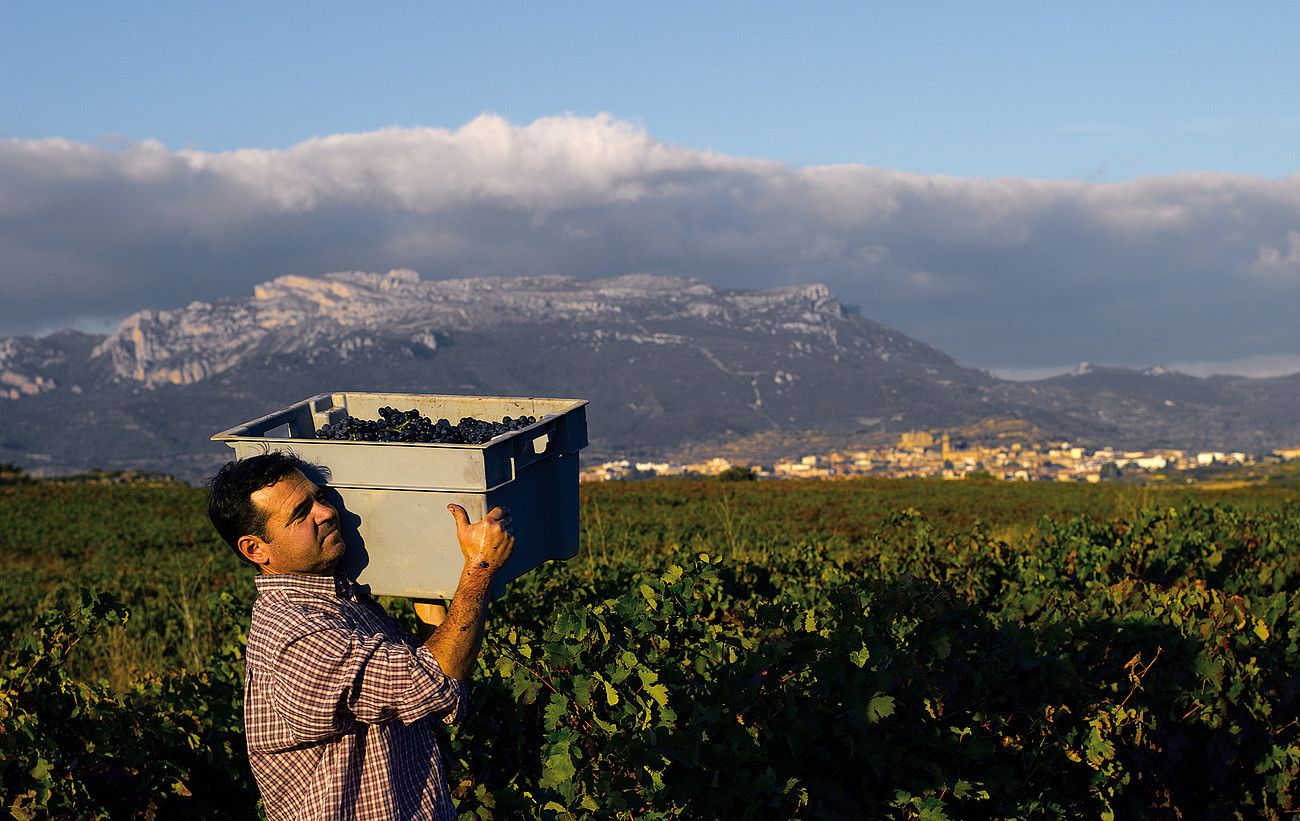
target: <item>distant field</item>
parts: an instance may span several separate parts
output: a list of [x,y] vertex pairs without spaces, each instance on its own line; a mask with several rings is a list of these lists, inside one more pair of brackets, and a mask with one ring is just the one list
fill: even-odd
[[[564,572],[580,572],[593,564],[635,562],[638,556],[667,554],[678,548],[734,551],[741,556],[760,556],[810,541],[824,544],[846,559],[872,537],[889,514],[911,508],[922,514],[941,532],[958,534],[980,524],[996,536],[1013,541],[1033,529],[1041,517],[1131,518],[1144,508],[1160,508],[1196,500],[1251,511],[1276,511],[1297,498],[1291,488],[1250,486],[1211,490],[1152,486],[885,479],[740,482],[666,479],[582,485],[581,495],[582,549]],[[120,485],[51,481],[0,487],[0,545],[7,570],[0,578],[0,629],[8,634],[27,625],[39,610],[72,597],[81,584],[115,592],[133,609],[132,622],[105,642],[78,655],[77,663],[123,687],[135,671],[163,672],[201,665],[221,640],[222,626],[215,623],[206,599],[212,591],[227,590],[242,602],[252,602],[251,578],[216,535],[206,518],[204,491],[181,484],[139,482]]]

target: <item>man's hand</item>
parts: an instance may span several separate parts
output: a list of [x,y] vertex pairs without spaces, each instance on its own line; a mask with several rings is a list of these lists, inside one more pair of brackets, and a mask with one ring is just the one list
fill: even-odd
[[515,542],[508,510],[501,507],[492,508],[478,523],[471,524],[466,511],[462,506],[452,503],[447,506],[455,521],[458,540],[467,568],[479,568],[495,573],[511,555]]
[[515,542],[511,529],[508,511],[497,506],[478,522],[471,525],[465,508],[453,503],[447,506],[455,521],[457,538],[466,563],[455,594],[440,623],[433,622],[433,611],[417,603],[417,616],[422,622],[420,637],[446,674],[460,680],[469,675],[481,645],[492,577],[511,555]]

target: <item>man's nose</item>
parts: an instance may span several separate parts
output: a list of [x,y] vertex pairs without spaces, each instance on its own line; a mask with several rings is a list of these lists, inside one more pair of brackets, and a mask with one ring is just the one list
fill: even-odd
[[321,501],[317,501],[316,506],[315,513],[317,521],[323,523],[332,519],[336,519],[338,515],[337,510],[327,502]]

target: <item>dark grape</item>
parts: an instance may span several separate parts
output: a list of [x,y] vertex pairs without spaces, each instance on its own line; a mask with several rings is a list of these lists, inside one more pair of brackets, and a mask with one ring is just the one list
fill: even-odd
[[436,423],[415,409],[402,411],[386,406],[378,409],[379,420],[367,420],[348,415],[340,420],[320,427],[316,432],[316,439],[385,442],[467,444],[483,444],[502,434],[522,429],[536,422],[536,416],[522,415],[513,419],[507,415],[499,422],[487,421],[465,416],[453,426],[446,418],[439,418]]

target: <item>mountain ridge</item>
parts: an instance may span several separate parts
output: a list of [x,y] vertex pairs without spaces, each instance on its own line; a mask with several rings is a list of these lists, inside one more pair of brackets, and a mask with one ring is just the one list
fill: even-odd
[[211,433],[316,393],[334,390],[389,390],[429,393],[577,396],[590,399],[591,456],[657,455],[692,444],[731,441],[765,430],[892,431],[958,425],[989,418],[1020,419],[1062,438],[1117,446],[1260,449],[1299,442],[1300,375],[1262,379],[1188,376],[1156,366],[1142,371],[1092,365],[1033,383],[1000,380],[845,306],[822,284],[749,291],[718,289],[696,279],[635,274],[592,280],[566,276],[424,280],[414,271],[399,269],[387,273],[339,272],[313,277],[291,274],[258,285],[250,296],[135,312],[107,336],[62,332],[42,337],[0,337],[0,459],[58,472],[91,468],[163,470],[194,479],[227,457],[224,449],[207,441]]

